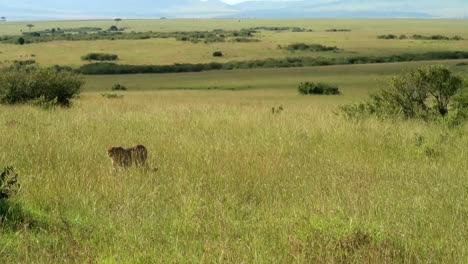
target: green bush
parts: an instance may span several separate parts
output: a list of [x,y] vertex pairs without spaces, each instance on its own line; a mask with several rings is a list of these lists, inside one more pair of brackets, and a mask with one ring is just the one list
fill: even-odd
[[12,196],[12,195],[16,194],[19,188],[19,185],[17,181],[17,175],[12,167],[7,167],[3,169],[3,170],[0,174],[0,201],[2,200],[6,200]]
[[395,77],[390,81],[389,86],[371,95],[369,100],[366,102],[341,107],[342,113],[348,117],[359,117],[373,115],[383,118],[388,118],[401,117],[407,119],[413,119],[434,120],[438,118],[448,116],[451,109],[457,113],[458,119],[463,117],[468,111],[468,96],[456,96],[463,93],[465,85],[462,78],[453,74],[446,66],[435,65],[427,66],[412,70]]
[[328,32],[351,32],[351,29],[338,29],[335,28],[326,30],[324,31]]
[[119,56],[114,54],[98,53],[89,53],[89,54],[82,56],[82,60],[97,61],[115,61],[119,59],[118,57]]
[[20,45],[24,45],[25,43],[25,39],[22,37],[20,37],[17,39],[17,43]]
[[338,51],[338,48],[336,47],[325,46],[320,44],[310,44],[300,43],[297,43],[287,46],[287,50],[292,51],[315,51],[313,52],[322,51]]
[[126,91],[127,89],[127,87],[123,85],[119,84],[115,84],[112,86],[112,90],[115,91]]
[[329,84],[323,83],[304,82],[299,85],[298,90],[300,94],[307,95],[336,95],[340,94],[338,87]]
[[79,93],[84,81],[82,77],[74,73],[63,71],[60,72],[52,68],[26,67],[13,67],[0,69],[0,103],[5,104],[14,104],[31,102],[35,100],[46,101],[54,101],[61,106],[69,106],[71,99]]
[[223,57],[223,53],[220,51],[217,51],[213,52],[213,57]]

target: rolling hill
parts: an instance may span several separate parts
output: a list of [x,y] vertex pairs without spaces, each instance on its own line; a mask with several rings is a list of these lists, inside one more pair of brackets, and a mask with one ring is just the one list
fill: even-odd
[[395,18],[464,17],[468,14],[468,2],[464,0],[429,1],[415,0],[410,2],[399,0],[390,1],[376,0],[319,0],[315,1],[309,0],[287,1],[248,1],[233,5],[228,4],[220,0],[182,0],[160,1],[143,0],[127,1],[95,0],[71,1],[45,0],[40,2],[29,0],[3,0],[0,4],[0,15],[14,20],[55,19],[98,18],[120,17],[131,18],[151,18],[160,17],[183,18],[207,18],[211,17],[234,18],[318,18],[336,17],[345,18]]

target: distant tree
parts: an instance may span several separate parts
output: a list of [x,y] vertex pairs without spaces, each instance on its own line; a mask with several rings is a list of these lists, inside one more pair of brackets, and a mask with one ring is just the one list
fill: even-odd
[[5,21],[8,19],[6,17],[2,16],[1,18],[0,16],[0,21]]
[[120,30],[116,27],[118,26],[113,25],[107,30],[110,31],[117,31]]
[[114,21],[116,22],[115,26],[118,26],[118,23],[122,21],[122,19],[120,18],[115,18]]
[[20,45],[24,45],[25,43],[25,39],[23,37],[19,37],[21,38],[18,38],[17,43]]
[[31,32],[31,29],[35,26],[32,24],[28,24],[26,26],[29,28],[29,32]]

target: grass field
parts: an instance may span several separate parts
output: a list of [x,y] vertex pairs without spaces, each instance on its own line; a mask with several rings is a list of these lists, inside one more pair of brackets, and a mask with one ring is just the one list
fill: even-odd
[[[339,101],[331,97],[300,97],[294,90],[271,89],[243,91],[181,91],[133,92],[118,100],[105,99],[98,94],[84,94],[71,110],[44,111],[26,106],[1,107],[0,129],[2,150],[0,163],[15,166],[21,176],[22,191],[17,200],[38,222],[31,227],[1,228],[0,255],[4,262],[79,262],[117,263],[184,262],[239,262],[260,263],[309,262],[415,262],[462,263],[468,259],[466,182],[468,141],[466,127],[450,130],[441,125],[408,122],[396,123],[371,120],[357,123],[344,120],[334,115]],[[130,145],[144,143],[151,152],[150,162],[160,170],[154,174],[134,170],[114,175],[105,151],[109,145]],[[271,115],[271,108],[281,105],[286,109],[282,114]]]
[[[390,76],[421,65],[444,63],[458,74],[468,78],[468,65],[458,65],[468,60],[454,60],[363,65],[217,71],[194,73],[85,76],[86,84],[80,96],[69,109],[45,110],[27,105],[0,106],[0,167],[13,166],[19,174],[20,192],[7,203],[0,201],[0,263],[359,263],[468,263],[468,151],[468,124],[450,128],[444,123],[415,121],[347,120],[337,114],[340,105],[364,100],[370,91],[387,86]],[[425,20],[188,20],[150,20],[146,21],[125,21],[121,24],[137,31],[154,30],[167,31],[186,30],[235,29],[257,26],[295,26],[315,29],[313,33],[280,33],[264,32],[260,43],[189,44],[167,40],[76,42],[55,42],[22,46],[0,45],[0,61],[33,52],[41,64],[81,64],[78,57],[89,51],[117,52],[122,58],[121,63],[171,63],[185,58],[189,62],[204,62],[212,59],[204,53],[219,45],[238,52],[239,60],[286,55],[274,47],[279,44],[297,42],[296,34],[309,42],[339,46],[361,54],[387,54],[433,50],[465,50],[465,42],[398,41],[376,40],[376,34],[401,33],[460,35],[466,37],[466,21]],[[156,172],[136,169],[115,173],[105,150],[111,145],[129,146],[142,143],[148,148],[151,167],[158,167]],[[338,96],[300,96],[296,87],[303,81],[325,82],[338,85],[343,94]],[[34,22],[36,29],[54,27],[105,26],[109,21],[66,21],[62,22]],[[117,93],[124,98],[110,99],[101,96],[117,83],[127,86],[129,91]],[[26,23],[0,23],[0,34],[12,34]],[[325,33],[328,28],[351,28],[353,32]],[[188,45],[182,56],[176,52],[184,45]],[[285,109],[280,113],[271,113],[280,106]]]
[[[298,56],[319,57],[381,56],[405,53],[419,53],[433,51],[465,51],[468,46],[468,34],[465,29],[468,25],[467,20],[321,20],[247,20],[239,22],[235,20],[202,20],[198,21],[186,20],[132,20],[123,22],[122,26],[127,27],[129,31],[179,31],[223,29],[237,29],[261,26],[296,26],[314,30],[314,32],[278,32],[262,31],[259,35],[261,42],[251,43],[234,43],[230,42],[205,44],[186,43],[173,39],[78,41],[74,42],[53,42],[24,45],[0,44],[0,61],[7,61],[33,59],[44,65],[63,65],[78,66],[88,62],[80,60],[83,55],[93,52],[101,52],[112,53],[119,55],[121,64],[156,64],[195,63],[239,61],[258,59],[291,57]],[[376,37],[382,34],[411,35],[415,34],[430,35],[439,34],[452,37],[458,35],[463,37],[467,40],[459,41],[394,40],[381,40]],[[336,46],[342,50],[338,52],[289,52],[277,46],[284,46],[298,42]],[[77,22],[55,22],[55,27],[51,23],[38,22],[35,30],[56,27],[69,28],[78,27]],[[10,27],[19,30],[24,23],[11,23],[0,24],[0,35],[10,33]],[[111,21],[85,21],[80,26],[98,27]],[[351,32],[325,32],[325,29],[340,28],[351,29]],[[212,58],[212,52],[220,50],[226,55],[221,58]]]

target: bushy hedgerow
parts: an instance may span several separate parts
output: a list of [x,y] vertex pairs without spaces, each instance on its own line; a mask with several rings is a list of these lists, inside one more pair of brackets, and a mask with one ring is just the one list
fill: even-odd
[[466,89],[467,85],[462,78],[454,74],[445,66],[436,65],[422,67],[418,69],[410,70],[392,79],[387,87],[375,93],[371,94],[369,100],[361,103],[342,106],[341,111],[346,117],[355,118],[359,118],[369,116],[376,116],[380,118],[398,118],[411,119],[434,120],[446,117],[455,122],[459,122],[468,115],[468,93]]
[[338,29],[335,28],[326,30],[324,31],[328,32],[351,32],[351,29]]
[[308,82],[304,82],[299,85],[298,90],[300,94],[305,95],[338,95],[341,93],[340,92],[337,86],[325,83],[319,82],[320,83]]
[[[155,32],[151,31],[145,32],[127,32],[119,30],[117,31],[90,31],[90,33],[87,31],[73,31],[57,30],[55,31],[49,30],[37,32],[25,33],[21,36],[4,36],[0,37],[0,43],[25,44],[58,41],[68,41],[113,40],[137,40],[157,38],[174,38],[179,41],[190,41],[195,43],[202,42],[208,43],[219,42],[224,42],[228,38],[249,38],[254,36],[255,30],[246,29],[244,30],[236,30],[228,31],[220,30],[208,31],[178,32]],[[22,39],[21,43],[17,40]]]
[[462,37],[457,35],[450,37],[442,35],[425,35],[415,34],[411,36],[402,35],[398,36],[393,34],[386,34],[384,35],[380,35],[376,37],[379,39],[408,39],[408,38],[416,40],[452,40],[456,41],[463,40],[463,38]]
[[95,61],[114,61],[120,59],[117,57],[119,56],[114,54],[100,53],[90,53],[81,57],[82,60]]
[[15,67],[5,68],[0,70],[0,103],[5,104],[9,104],[26,103],[35,101],[48,102],[56,102],[57,105],[64,106],[69,106],[72,98],[79,94],[80,90],[84,83],[84,79],[80,76],[74,73],[65,71],[58,71],[53,68],[42,68],[33,66],[31,67]]
[[311,51],[315,52],[324,51],[338,51],[338,48],[336,47],[325,46],[320,44],[310,44],[300,43],[296,43],[287,46],[286,49],[290,51]]
[[91,75],[96,74],[124,74],[147,73],[166,73],[189,72],[197,72],[211,70],[221,70],[263,68],[277,68],[298,67],[315,66],[338,65],[357,64],[380,63],[433,60],[458,59],[464,59],[468,58],[468,52],[460,51],[448,51],[446,52],[435,52],[411,54],[404,54],[378,57],[374,56],[359,56],[344,58],[305,57],[293,57],[274,59],[270,59],[247,61],[239,61],[223,63],[189,64],[159,65],[126,65],[111,63],[92,63],[81,66],[77,71],[83,74]]

